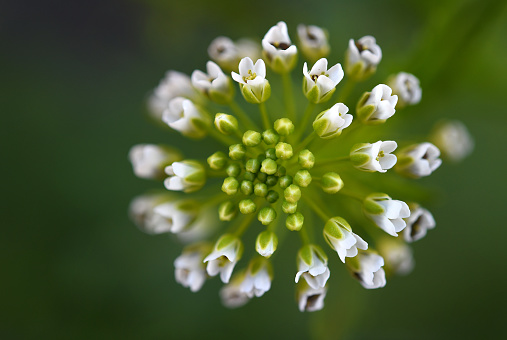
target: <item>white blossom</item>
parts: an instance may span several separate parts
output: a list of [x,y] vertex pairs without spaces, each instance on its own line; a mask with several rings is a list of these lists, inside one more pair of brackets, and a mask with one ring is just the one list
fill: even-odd
[[207,69],[207,73],[197,70],[193,71],[191,78],[193,86],[209,97],[214,101],[220,104],[227,104],[232,99],[234,92],[230,79],[228,78],[217,64],[209,60],[206,65]]
[[185,287],[189,288],[193,292],[199,291],[205,282],[207,277],[205,266],[203,262],[204,257],[211,247],[209,244],[197,244],[185,248],[181,255],[175,259],[174,263],[175,269],[175,277],[176,281]]
[[156,206],[153,210],[153,214],[149,222],[149,225],[153,233],[157,234],[169,232],[173,233],[177,233],[181,232],[191,225],[199,210],[197,202],[188,200],[186,201],[180,201],[166,202]]
[[368,248],[368,244],[359,236],[357,234],[353,233],[351,228],[347,221],[340,217],[332,217],[325,225],[324,232],[323,230],[324,237],[327,242],[337,253],[341,261],[345,263],[345,257],[355,257],[358,253],[358,249],[366,250]]
[[356,41],[352,39],[349,40],[349,44],[346,55],[346,71],[348,76],[356,80],[363,80],[367,78],[375,72],[377,66],[380,62],[382,58],[382,52],[380,47],[376,43],[376,39],[372,36],[365,36]]
[[392,88],[393,94],[398,95],[398,107],[401,108],[407,105],[414,105],[420,102],[422,95],[422,90],[420,86],[419,79],[413,75],[405,72],[401,72],[389,78],[388,85]]
[[347,260],[348,266],[353,275],[361,284],[365,289],[375,289],[384,287],[386,283],[385,272],[383,268],[384,264],[384,259],[377,253],[361,251],[358,255],[351,260]]
[[131,202],[129,206],[129,215],[133,222],[143,231],[150,234],[154,234],[150,224],[154,213],[154,209],[156,206],[165,202],[171,201],[174,199],[171,195],[165,194],[147,194],[135,197]]
[[236,275],[232,278],[231,282],[224,286],[220,291],[220,295],[221,301],[224,306],[228,308],[237,308],[242,306],[246,304],[251,298],[245,293],[241,291],[241,286],[244,277],[244,273]]
[[305,311],[310,312],[321,310],[324,306],[324,301],[327,291],[327,287],[313,288],[304,281],[298,284],[297,293],[298,305],[301,312]]
[[242,282],[240,286],[240,291],[246,294],[250,298],[254,297],[252,296],[260,297],[271,288],[272,272],[271,264],[265,259],[263,257],[252,260],[245,274]]
[[373,172],[377,171],[383,173],[392,168],[397,163],[397,157],[391,153],[396,149],[397,145],[396,141],[378,141],[372,144],[368,143],[357,144],[351,149],[350,158],[354,166],[360,170],[369,172]]
[[209,124],[209,118],[200,111],[191,100],[180,97],[176,97],[169,102],[167,109],[163,112],[162,120],[172,128],[180,132],[185,136],[193,138],[203,138],[207,134],[206,129],[202,127]]
[[181,154],[176,150],[170,147],[151,144],[139,144],[132,147],[129,152],[129,158],[133,168],[135,175],[141,178],[151,179],[155,179],[163,177],[165,167],[181,159]]
[[439,122],[433,132],[431,138],[432,142],[437,146],[445,157],[454,162],[457,162],[462,160],[472,152],[474,147],[474,141],[463,122],[456,120],[449,120],[451,121]]
[[243,246],[240,239],[230,234],[225,234],[216,243],[212,252],[204,259],[204,263],[208,263],[206,268],[208,275],[213,276],[220,274],[221,282],[227,283],[229,282],[231,275],[236,264],[242,256],[243,250]]
[[260,47],[258,43],[250,39],[244,38],[234,42],[229,37],[220,36],[213,40],[208,49],[208,53],[211,59],[212,59],[223,68],[229,71],[236,69],[240,60],[245,57],[257,60],[260,56]]
[[205,184],[206,180],[205,170],[201,163],[191,160],[183,160],[185,161],[175,162],[165,168],[165,173],[170,176],[164,180],[164,184],[167,189],[173,191],[177,191],[192,192],[200,189]]
[[303,74],[305,78],[303,85],[303,91],[306,97],[313,103],[320,103],[330,99],[331,95],[334,93],[336,85],[343,79],[344,73],[341,64],[337,64],[328,69],[328,62],[326,58],[320,58],[313,66],[309,73],[306,61],[303,66]]
[[371,125],[384,123],[389,118],[394,115],[396,104],[398,100],[398,95],[392,95],[392,91],[390,87],[384,84],[379,84],[373,88],[371,92],[365,93],[358,103],[357,108],[356,107],[358,118],[365,124],[369,124]]
[[423,142],[425,143],[416,144],[409,146],[401,150],[397,155],[398,159],[398,163],[395,168],[402,175],[413,178],[418,178],[428,176],[441,165],[442,161],[439,157],[440,155],[440,150],[434,145],[428,142]]
[[411,204],[410,206],[411,214],[405,221],[407,225],[403,233],[403,237],[406,242],[413,242],[418,240],[422,238],[426,235],[428,229],[432,229],[436,227],[436,223],[433,216],[427,209],[423,208],[417,204]]
[[412,250],[407,244],[396,239],[388,238],[383,238],[377,245],[380,253],[385,260],[385,266],[388,273],[392,273],[400,275],[407,275],[413,270],[415,263]]
[[247,57],[241,60],[239,64],[239,74],[235,72],[231,73],[233,79],[239,83],[246,100],[250,102],[254,102],[258,103],[263,102],[269,98],[270,92],[269,82],[265,79],[266,75],[266,69],[264,61],[262,59],[258,59],[254,65],[253,61]]
[[320,113],[316,118],[312,125],[314,130],[318,136],[324,139],[330,139],[338,136],[342,133],[343,129],[347,128],[352,123],[353,117],[351,114],[347,114],[349,110],[345,104],[341,103],[335,103],[331,108]]
[[297,60],[297,47],[292,44],[288,32],[287,26],[285,22],[280,21],[274,26],[270,28],[262,40],[263,52],[269,64],[275,72],[281,73],[285,73],[293,69]]
[[295,283],[299,282],[300,277],[303,277],[311,288],[316,289],[324,287],[330,276],[330,272],[327,263],[327,257],[320,247],[313,245],[306,245],[299,250],[297,259],[298,265],[298,271],[295,278]]
[[307,58],[312,62],[324,57],[327,57],[330,51],[330,47],[328,41],[327,32],[321,28],[317,26],[311,25],[305,25],[301,24],[297,26],[298,39],[299,37],[301,51],[305,56]]
[[387,195],[382,193],[373,193],[364,200],[363,208],[365,215],[373,221],[376,225],[387,233],[392,236],[398,236],[398,232],[402,231],[406,226],[404,219],[409,217],[411,213],[409,207],[405,202],[393,199]]

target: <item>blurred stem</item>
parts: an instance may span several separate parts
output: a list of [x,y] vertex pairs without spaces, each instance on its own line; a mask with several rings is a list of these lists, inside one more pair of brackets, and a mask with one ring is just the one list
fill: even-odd
[[304,194],[306,195],[302,195],[303,198],[306,203],[325,223],[329,220],[329,217],[317,203],[315,203],[314,197],[308,197],[307,193]]
[[284,92],[284,96],[286,109],[288,113],[288,118],[292,120],[292,122],[296,122],[295,108],[294,105],[293,92],[291,74],[290,72],[286,72],[281,75],[283,84]]
[[307,129],[307,125],[312,116],[312,114],[315,108],[316,104],[311,102],[308,102],[308,104],[303,116],[301,123],[298,123],[299,127],[297,132],[293,140],[297,143],[306,130]]
[[233,139],[227,136],[226,136],[215,130],[213,126],[210,125],[207,127],[208,135],[226,146],[230,146],[232,144],[236,144],[236,141]]
[[261,115],[264,129],[266,130],[270,129],[271,125],[269,117],[266,110],[265,103],[263,102],[261,103],[259,103],[259,108]]
[[336,101],[338,103],[344,103],[348,98],[351,94],[357,83],[358,82],[351,80],[353,79],[347,79],[343,87],[339,93],[338,97]]
[[325,166],[333,163],[350,160],[350,156],[348,155],[346,156],[338,157],[326,159],[317,160],[316,163],[316,165],[321,166]]
[[294,155],[295,155],[305,148],[308,144],[310,144],[317,135],[315,132],[316,131],[312,131],[298,146],[294,151]]
[[257,125],[257,124],[253,122],[245,111],[239,106],[237,102],[233,99],[230,103],[229,105],[232,110],[240,120],[244,126],[248,129],[256,131],[260,131],[260,129]]

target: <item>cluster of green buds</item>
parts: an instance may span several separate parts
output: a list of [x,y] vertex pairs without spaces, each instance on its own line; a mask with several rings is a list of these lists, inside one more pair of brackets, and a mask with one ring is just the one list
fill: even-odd
[[[298,307],[302,312],[322,309],[330,278],[326,243],[362,287],[373,289],[385,286],[388,275],[408,273],[414,265],[409,243],[422,239],[436,224],[432,214],[413,198],[421,197],[418,187],[411,187],[398,176],[415,179],[431,175],[442,163],[440,156],[460,160],[471,151],[473,143],[464,126],[456,122],[438,125],[428,138],[412,144],[387,140],[391,134],[387,121],[402,118],[409,110],[393,117],[395,113],[420,101],[422,92],[415,76],[402,72],[393,75],[367,92],[357,93],[357,85],[373,76],[382,58],[382,51],[372,36],[350,41],[346,51],[344,69],[339,62],[329,68],[327,58],[330,51],[326,31],[318,26],[298,26],[299,48],[291,42],[286,24],[281,22],[269,29],[260,46],[250,41],[235,42],[225,37],[216,38],[208,50],[213,61],[207,62],[207,73],[197,70],[190,77],[171,70],[149,98],[151,116],[189,138],[207,141],[212,139],[221,144],[217,151],[200,159],[186,159],[182,153],[170,146],[145,144],[134,146],[129,154],[135,174],[143,178],[162,180],[168,192],[147,194],[134,198],[130,208],[132,219],[144,231],[151,234],[172,233],[188,244],[174,263],[176,281],[196,292],[210,277],[219,276],[225,285],[220,293],[223,304],[229,307],[238,307],[268,291],[273,279],[277,249],[285,233],[299,233],[302,245],[295,256],[297,271],[295,277]],[[295,97],[292,73],[298,63],[298,50],[312,66],[302,63],[302,95]],[[236,269],[246,249],[255,254],[242,269]],[[239,92],[247,104],[241,105],[236,101],[234,81],[239,85]],[[275,74],[272,86],[267,77],[266,64]],[[453,146],[458,142],[468,148]],[[223,70],[232,71],[230,78]]]

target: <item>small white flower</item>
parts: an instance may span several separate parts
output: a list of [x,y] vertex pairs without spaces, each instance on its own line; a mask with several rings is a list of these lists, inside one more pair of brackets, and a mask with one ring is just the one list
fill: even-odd
[[374,125],[384,123],[386,120],[394,115],[396,104],[398,100],[398,95],[391,95],[392,91],[390,87],[384,84],[379,84],[373,88],[371,92],[365,93],[359,101],[356,108],[358,118],[365,124]]
[[224,286],[220,291],[220,295],[221,301],[224,306],[228,308],[237,308],[242,306],[246,304],[250,299],[247,294],[240,290],[242,281],[243,283],[244,273],[234,275],[231,282]]
[[241,240],[235,236],[230,234],[224,234],[217,242],[214,247],[214,250],[202,261],[207,264],[207,268],[208,275],[213,276],[220,274],[221,282],[227,283],[229,282],[231,275],[236,264],[242,256],[243,250],[243,246]]
[[350,158],[354,166],[360,170],[369,172],[373,172],[377,171],[383,173],[392,168],[397,163],[397,157],[391,153],[396,149],[397,145],[396,141],[378,141],[372,144],[370,143],[357,144],[353,147],[350,154]]
[[409,207],[405,202],[391,199],[387,194],[379,193],[372,193],[364,201],[363,208],[365,215],[373,221],[376,225],[387,233],[392,236],[398,236],[398,232],[402,231],[407,226],[403,219],[409,217],[411,213]]
[[251,39],[246,38],[242,38],[235,42],[238,53],[238,60],[234,66],[234,70],[237,67],[239,60],[245,57],[249,57],[253,60],[258,60],[261,56],[261,48],[258,42]]
[[279,21],[276,26],[271,27],[262,40],[263,52],[269,64],[274,71],[280,73],[285,73],[293,69],[297,60],[297,49],[295,45],[292,45],[288,32],[287,26],[285,22]]
[[423,208],[417,204],[410,204],[411,215],[405,219],[407,226],[403,232],[403,237],[406,242],[413,242],[418,240],[422,238],[426,235],[428,229],[432,229],[436,227],[436,223],[433,216],[427,209]]
[[322,112],[318,115],[313,123],[313,128],[318,136],[324,139],[330,139],[338,136],[342,133],[343,129],[347,128],[352,122],[353,116],[347,113],[349,110],[345,104],[341,103],[337,103],[329,109]]
[[417,178],[428,176],[441,165],[442,161],[439,157],[440,155],[440,150],[434,145],[428,142],[423,142],[425,143],[415,144],[402,149],[397,155],[398,159],[398,164],[396,165],[395,170],[406,177]]
[[265,258],[259,257],[253,260],[252,260],[246,272],[242,282],[240,286],[240,291],[246,294],[250,298],[254,297],[252,296],[260,297],[271,288],[272,272],[272,268],[270,263]]
[[398,95],[398,107],[401,108],[407,105],[414,105],[420,102],[422,95],[422,90],[420,86],[419,79],[413,75],[405,72],[401,72],[389,78],[388,84],[392,89],[394,94]]
[[226,76],[218,65],[212,61],[208,61],[206,66],[207,68],[207,73],[197,70],[193,71],[191,78],[193,86],[209,97],[214,101],[220,104],[225,104],[229,103],[233,96],[234,92],[230,79]]
[[298,271],[295,278],[295,283],[299,282],[300,277],[303,277],[311,288],[316,289],[324,287],[330,276],[330,272],[327,265],[327,257],[320,247],[313,245],[306,245],[299,250],[297,259],[298,263]]
[[175,162],[171,165],[166,167],[165,170],[166,174],[170,176],[164,180],[164,184],[167,189],[173,191],[177,191],[192,192],[200,189],[205,184],[206,180],[205,170],[201,163],[191,160],[183,160],[185,161]]
[[247,57],[241,60],[239,64],[239,74],[234,72],[231,73],[233,79],[240,84],[242,93],[247,101],[257,103],[263,102],[269,98],[270,94],[270,88],[269,83],[266,78],[266,69],[264,61],[262,59],[258,59],[254,65],[253,61]]
[[376,39],[372,36],[365,36],[356,41],[352,39],[349,40],[349,45],[346,56],[346,71],[348,76],[358,81],[366,79],[375,72],[377,66],[380,62],[382,58],[382,52],[380,47],[376,43]]
[[461,161],[471,153],[474,147],[474,141],[466,127],[461,121],[455,120],[440,122],[433,131],[431,138],[432,142],[440,149],[445,157],[454,162]]
[[201,241],[211,236],[214,232],[218,226],[218,222],[216,214],[216,210],[210,207],[205,208],[207,209],[200,209],[198,214],[193,222],[186,228],[177,234],[179,241],[185,244]]
[[351,228],[347,221],[340,217],[332,217],[325,225],[324,232],[323,230],[324,237],[327,242],[337,253],[341,261],[345,264],[345,257],[355,257],[358,253],[358,249],[366,250],[368,248],[368,244],[359,236],[357,234],[353,233]]
[[233,41],[229,37],[220,36],[213,40],[208,48],[208,53],[210,57],[224,68],[229,69],[234,69],[237,65],[239,59],[238,56],[238,51],[237,47]]
[[359,281],[364,288],[369,289],[375,289],[384,287],[386,283],[385,272],[383,268],[384,264],[384,259],[379,255],[372,252],[361,251],[358,255],[351,260],[347,259],[347,264],[354,277]]
[[303,66],[303,74],[305,78],[303,85],[303,91],[306,97],[313,103],[321,103],[329,100],[332,94],[334,93],[336,85],[343,79],[344,73],[340,63],[337,64],[328,69],[328,62],[326,58],[321,58],[315,63],[310,72],[308,72],[308,66],[306,61]]
[[415,265],[412,249],[405,243],[391,238],[383,238],[378,244],[378,249],[380,253],[385,260],[385,265],[387,273],[392,273],[400,275],[406,275],[410,273],[413,269]]
[[312,62],[324,57],[327,57],[330,51],[330,47],[328,41],[327,32],[321,28],[317,26],[311,25],[305,25],[301,24],[297,26],[298,39],[299,37],[301,51],[305,56],[307,58]]
[[139,144],[132,147],[129,152],[129,158],[133,168],[135,175],[141,178],[152,179],[157,179],[163,177],[165,167],[182,158],[181,154],[176,150],[170,147],[150,144]]
[[305,281],[299,283],[297,289],[297,295],[299,310],[302,312],[306,311],[311,312],[321,310],[324,306],[324,301],[327,291],[327,287],[314,288],[310,287]]
[[181,232],[190,226],[190,225],[196,217],[198,212],[198,203],[188,200],[186,201],[181,201],[167,202],[156,206],[153,210],[153,214],[149,222],[150,228],[154,234],[167,233],[165,232],[177,233]]
[[129,216],[138,227],[143,231],[150,234],[154,233],[151,227],[150,222],[152,219],[154,212],[154,208],[158,205],[172,200],[174,198],[167,194],[145,194],[147,195],[136,196],[131,202],[129,208]]
[[206,281],[207,275],[203,261],[205,255],[211,249],[211,245],[202,243],[204,244],[193,245],[184,249],[181,255],[175,259],[174,263],[175,269],[175,275],[176,281],[185,287],[189,288],[193,292],[198,292]]
[[198,109],[191,100],[186,99],[182,97],[177,97],[170,101],[167,108],[163,113],[162,120],[172,128],[180,132],[185,136],[193,138],[202,138],[206,136],[207,132],[203,125],[209,125],[210,119],[202,113]]
[[155,118],[160,119],[162,118],[163,113],[172,99],[178,97],[184,97],[190,99],[196,99],[197,93],[194,89],[191,82],[190,77],[183,73],[177,71],[169,70],[159,84],[154,90],[148,101],[148,105],[150,112]]

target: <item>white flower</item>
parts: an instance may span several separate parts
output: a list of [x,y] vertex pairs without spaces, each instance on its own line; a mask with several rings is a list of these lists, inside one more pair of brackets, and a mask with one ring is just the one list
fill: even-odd
[[306,245],[299,250],[297,259],[298,263],[298,271],[295,278],[295,283],[299,282],[300,277],[303,277],[311,288],[316,289],[324,287],[330,276],[330,272],[327,266],[327,257],[320,247],[313,245]]
[[382,52],[380,47],[376,43],[374,36],[365,36],[356,41],[352,39],[349,40],[349,45],[346,56],[346,71],[348,76],[358,81],[366,79],[375,72],[377,66],[380,62],[382,58]]
[[259,43],[251,39],[246,38],[242,38],[235,42],[238,53],[238,60],[234,66],[234,70],[237,66],[239,60],[245,57],[249,57],[253,60],[258,60],[261,56],[261,49]]
[[151,114],[156,118],[161,119],[164,111],[171,100],[177,97],[184,97],[190,99],[196,99],[197,94],[193,87],[189,76],[180,72],[169,70],[159,84],[154,90],[148,101],[148,106]]
[[299,309],[302,312],[306,311],[311,312],[321,310],[324,306],[324,299],[326,295],[327,291],[327,287],[313,288],[309,286],[306,282],[302,282],[298,284],[297,292],[297,296]]
[[395,114],[395,107],[398,100],[397,95],[391,95],[392,91],[390,87],[384,84],[380,84],[375,86],[370,93],[365,93],[359,101],[356,108],[358,117],[364,124],[369,124],[371,125],[384,123],[389,118]]
[[202,261],[207,264],[207,268],[208,275],[213,276],[220,274],[221,281],[228,284],[234,267],[241,257],[243,252],[243,246],[241,240],[232,234],[224,234],[216,243],[212,252]]
[[426,209],[421,207],[417,204],[411,204],[410,206],[411,214],[405,221],[407,225],[403,233],[403,237],[406,242],[413,242],[418,240],[422,238],[426,235],[428,229],[432,229],[435,228],[436,224],[432,214]]
[[407,226],[403,219],[409,217],[411,213],[409,207],[405,202],[391,199],[387,194],[379,193],[372,193],[364,201],[363,208],[365,215],[369,218],[380,228],[392,236],[398,236],[398,232],[402,231]]
[[258,59],[254,65],[253,61],[247,57],[241,60],[239,64],[239,74],[234,72],[231,73],[233,79],[240,84],[242,93],[247,101],[257,103],[263,102],[269,98],[270,94],[270,89],[269,82],[265,79],[266,75],[266,69],[264,61],[262,59]]
[[313,62],[328,55],[330,51],[330,47],[328,41],[327,32],[321,28],[317,26],[311,25],[305,25],[301,24],[297,26],[298,39],[299,37],[301,51],[309,60]]
[[439,157],[440,155],[440,150],[434,145],[428,142],[423,142],[425,143],[416,144],[409,146],[401,150],[397,155],[398,159],[398,163],[394,169],[406,177],[417,178],[428,176],[441,165],[442,161]]
[[150,234],[154,233],[151,227],[150,222],[152,219],[154,212],[154,208],[158,205],[173,199],[171,195],[165,194],[145,194],[147,195],[136,196],[131,202],[129,208],[129,216],[140,229],[145,232]]
[[231,282],[224,286],[220,291],[220,295],[221,301],[224,306],[228,308],[237,308],[242,306],[246,304],[250,299],[247,294],[240,290],[244,277],[244,273],[239,274],[235,274],[232,279]]
[[368,249],[368,244],[359,236],[357,234],[353,233],[351,228],[347,221],[340,217],[332,217],[325,225],[323,233],[326,241],[337,253],[341,261],[345,264],[345,257],[355,257],[358,253],[358,248],[364,250]]
[[285,73],[293,69],[297,60],[297,49],[295,45],[292,45],[288,32],[287,26],[285,22],[279,21],[276,26],[271,27],[262,40],[263,52],[269,64],[275,72],[281,73]]
[[234,92],[230,79],[226,76],[218,65],[212,61],[208,61],[206,66],[207,68],[207,73],[197,70],[193,71],[191,78],[192,83],[194,87],[210,97],[214,101],[220,104],[225,104],[229,103],[233,96]]
[[207,276],[203,260],[206,253],[211,249],[211,245],[207,244],[197,244],[185,248],[180,256],[176,258],[174,262],[175,270],[175,275],[176,281],[185,287],[189,288],[193,292],[198,292],[206,281]]
[[190,226],[190,225],[196,217],[198,212],[198,203],[188,200],[186,201],[181,201],[167,202],[156,206],[153,210],[153,214],[149,222],[150,228],[154,234],[167,233],[165,232],[178,233]]
[[388,84],[392,89],[394,94],[398,95],[398,107],[401,108],[407,105],[414,105],[420,102],[422,95],[422,90],[418,78],[411,74],[403,72],[401,72],[389,78]]
[[474,141],[466,127],[461,121],[455,120],[440,122],[433,131],[431,138],[432,142],[440,149],[445,157],[454,162],[461,161],[471,153],[474,147]]
[[216,210],[210,207],[205,208],[207,209],[200,209],[198,214],[193,222],[186,228],[177,234],[177,237],[181,242],[186,244],[204,240],[212,235],[218,225],[217,221]]
[[392,168],[397,163],[397,157],[391,153],[396,149],[397,145],[396,141],[378,141],[372,144],[370,143],[357,144],[353,147],[350,154],[350,158],[354,166],[360,170],[369,172],[373,172],[377,171],[383,173]]
[[330,139],[338,136],[342,133],[343,129],[347,128],[351,123],[353,119],[353,116],[347,113],[349,110],[345,104],[341,103],[337,103],[329,109],[322,112],[318,115],[313,123],[313,128],[318,136],[324,139]]
[[328,69],[328,62],[326,58],[321,58],[315,63],[310,72],[308,72],[308,66],[306,61],[303,66],[303,74],[305,78],[303,85],[303,91],[306,97],[313,103],[321,103],[330,99],[335,90],[336,85],[343,79],[344,73],[340,63],[337,64]]
[[270,263],[265,258],[259,257],[251,261],[251,262],[240,286],[240,291],[246,294],[250,298],[254,297],[252,296],[260,297],[266,292],[270,289],[271,285],[272,275],[272,268]]
[[164,180],[164,184],[167,189],[173,191],[177,191],[192,192],[200,189],[205,184],[206,180],[205,170],[201,163],[191,160],[183,160],[185,161],[175,162],[165,168],[165,172],[170,176]]
[[169,102],[167,109],[163,112],[162,120],[172,128],[180,132],[185,136],[193,138],[203,138],[207,134],[206,129],[202,127],[209,124],[209,118],[199,111],[192,101],[181,97],[176,97]]
[[414,269],[415,263],[412,250],[406,243],[390,238],[383,238],[378,244],[378,250],[385,260],[385,266],[388,273],[392,273],[400,275],[404,275],[408,274]]
[[347,260],[347,264],[354,277],[359,281],[364,288],[369,289],[383,288],[386,283],[385,272],[383,268],[384,264],[384,259],[380,255],[370,252],[361,251],[358,255],[351,260]]
[[170,147],[150,144],[139,144],[132,147],[129,152],[129,158],[133,168],[135,175],[141,178],[152,179],[162,178],[164,173],[164,168],[172,163],[181,159],[181,154],[176,150]]
[[229,69],[234,69],[237,65],[238,59],[238,51],[237,47],[231,39],[227,37],[221,36],[214,39],[208,48],[208,53],[210,57],[224,68]]

